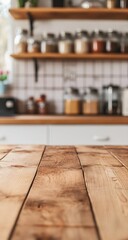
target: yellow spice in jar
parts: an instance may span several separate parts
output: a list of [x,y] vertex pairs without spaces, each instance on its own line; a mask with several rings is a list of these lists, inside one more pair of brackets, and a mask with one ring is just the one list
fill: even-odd
[[70,115],[76,115],[80,114],[80,101],[76,99],[72,99],[74,100],[65,100],[64,110],[65,114]]

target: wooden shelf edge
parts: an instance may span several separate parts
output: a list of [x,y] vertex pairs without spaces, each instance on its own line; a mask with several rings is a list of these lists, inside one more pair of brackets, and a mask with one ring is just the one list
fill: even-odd
[[77,8],[50,8],[44,7],[46,8],[38,7],[36,8],[13,8],[9,9],[10,14],[16,19],[27,19],[27,14],[25,13],[31,13],[34,19],[113,19],[118,20],[116,19],[123,20],[128,20],[128,9],[121,9],[115,8],[111,9],[103,8],[93,8],[89,9]]
[[109,54],[105,53],[101,54],[92,54],[94,53],[86,54],[67,54],[51,53],[46,54],[40,53],[24,53],[22,54],[11,54],[10,56],[15,59],[46,59],[83,59],[87,60],[91,59],[98,60],[128,60],[128,54]]
[[99,125],[127,125],[128,123],[128,117],[116,116],[74,116],[52,115],[42,116],[34,115],[30,116],[26,115],[18,115],[20,116],[10,117],[0,117],[0,125],[5,124],[16,125],[20,125],[24,124],[28,125],[33,124],[37,125],[44,124],[56,124],[61,125],[70,124],[75,124],[73,125],[82,124],[86,124],[90,125],[94,124]]

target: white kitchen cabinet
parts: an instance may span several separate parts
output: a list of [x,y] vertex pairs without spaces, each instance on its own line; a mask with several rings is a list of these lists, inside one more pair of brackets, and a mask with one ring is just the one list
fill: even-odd
[[128,145],[128,125],[57,125],[52,125],[50,126],[49,127],[49,141],[50,145],[71,145],[75,144],[96,145],[111,145],[109,144],[118,145]]
[[47,139],[48,135],[47,134],[47,126],[45,125],[0,125],[0,144],[48,144]]

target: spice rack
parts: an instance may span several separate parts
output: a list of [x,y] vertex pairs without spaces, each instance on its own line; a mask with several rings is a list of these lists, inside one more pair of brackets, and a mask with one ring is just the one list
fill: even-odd
[[[99,20],[103,19],[104,20],[128,20],[128,9],[109,9],[103,8],[97,9],[93,9],[71,8],[13,8],[9,10],[9,11],[13,18],[17,20],[23,20],[28,19],[30,24],[30,33],[33,34],[33,25],[35,20],[39,20],[60,19],[82,19],[89,20],[87,19],[95,20],[93,19]],[[38,59],[64,59],[68,60],[73,59],[79,59],[90,60],[88,59],[97,60],[128,60],[128,54],[112,54],[108,53],[98,54],[91,53],[87,54],[69,54],[49,53],[45,54],[41,53],[24,53],[22,54],[13,54],[10,56],[17,60],[24,59],[33,59],[35,67],[35,79],[37,82],[38,78]],[[124,119],[124,117],[120,117],[116,116],[110,120],[110,124],[115,123],[112,119],[116,119],[118,120],[119,118]],[[97,123],[100,124],[100,120],[99,120],[101,116],[97,116]],[[95,117],[91,117],[93,118],[95,124]],[[67,118],[67,116],[64,117]]]
[[[34,22],[35,20],[64,19],[83,19],[87,20],[90,19],[95,20],[93,19],[101,20],[99,19],[108,20],[128,20],[128,9],[109,9],[105,8],[95,9],[69,8],[46,8],[39,7],[35,8],[13,8],[9,9],[9,11],[13,18],[17,20],[23,20],[28,19],[30,24],[30,31],[31,35],[33,34]],[[13,54],[10,56],[18,60],[19,59],[33,59],[34,63],[35,73],[35,81],[38,81],[38,59],[61,59],[61,60],[65,59],[70,60],[70,59],[99,60],[128,60],[128,54],[111,54],[107,53],[99,54],[68,54],[50,53],[46,54],[38,53],[25,53],[21,54]]]

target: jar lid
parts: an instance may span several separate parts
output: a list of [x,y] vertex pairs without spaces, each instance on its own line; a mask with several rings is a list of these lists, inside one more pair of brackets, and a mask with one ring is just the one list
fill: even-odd
[[68,32],[61,32],[59,36],[61,39],[72,39],[72,33]]
[[55,34],[53,33],[47,33],[47,38],[55,38]]
[[79,90],[78,89],[73,87],[70,87],[66,89],[65,92],[66,94],[70,94],[79,95]]
[[18,34],[22,34],[27,35],[28,34],[28,30],[27,29],[23,29],[19,28],[17,31]]
[[114,90],[119,90],[121,88],[117,85],[110,84],[108,85],[102,85],[104,86],[101,88],[106,89],[112,88]]
[[75,34],[76,37],[83,37],[81,36],[89,37],[89,32],[85,30],[77,30]]
[[98,94],[98,90],[96,88],[92,87],[89,87],[85,88],[84,94],[92,94],[90,93],[94,94]]
[[105,36],[105,32],[101,31],[102,30],[95,29],[92,33],[92,37],[104,37]]

